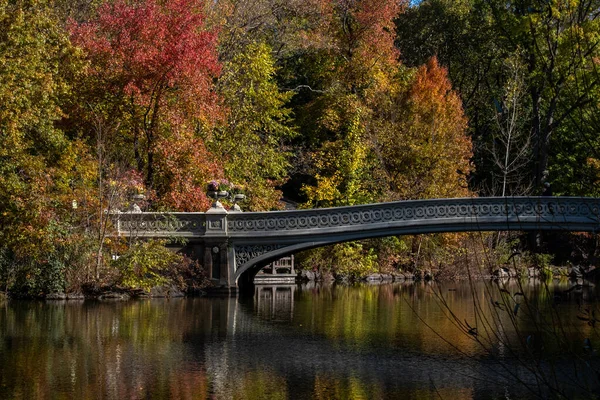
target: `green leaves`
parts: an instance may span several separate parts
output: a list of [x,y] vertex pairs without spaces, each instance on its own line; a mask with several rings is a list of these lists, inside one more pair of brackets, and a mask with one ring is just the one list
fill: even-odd
[[53,11],[44,1],[22,1],[16,2],[0,1],[0,105],[0,212],[4,222],[0,228],[0,238],[5,246],[14,247],[16,257],[36,257],[37,251],[31,252],[33,248],[43,249],[48,243],[46,232],[50,223],[61,215],[63,205],[55,201],[61,189],[54,186],[54,181],[61,172],[61,161],[70,150],[69,142],[55,124],[64,114],[62,107],[64,98],[70,91],[70,77],[76,72],[81,63]]
[[282,184],[290,166],[289,142],[297,134],[291,120],[291,110],[285,106],[294,93],[279,90],[275,81],[276,70],[269,46],[263,43],[251,43],[224,66],[223,73],[218,83],[218,90],[228,110],[227,118],[225,124],[216,128],[212,136],[209,146],[225,165],[225,175],[232,181],[245,187],[250,200],[250,209],[269,209],[277,206],[280,194],[274,187]]
[[142,242],[136,242],[122,255],[113,264],[119,271],[121,275],[120,281],[123,286],[130,289],[141,289],[148,291],[154,287],[169,283],[169,279],[165,275],[177,264],[183,262],[183,257],[167,249],[164,241],[153,240]]

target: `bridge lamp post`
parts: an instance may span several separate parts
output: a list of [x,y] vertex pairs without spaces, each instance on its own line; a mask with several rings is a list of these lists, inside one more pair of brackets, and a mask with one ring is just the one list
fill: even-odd
[[131,201],[132,204],[130,205],[129,212],[137,213],[141,213],[143,211],[142,210],[139,204],[145,200],[146,199],[145,195],[141,194],[135,194],[130,197]]
[[233,204],[231,211],[236,212],[240,212],[242,211],[238,203],[245,200],[246,196],[243,194],[236,194],[234,195],[226,191],[213,191],[209,193],[209,197],[213,198],[215,201],[212,206],[214,208],[224,208],[219,199],[229,199]]

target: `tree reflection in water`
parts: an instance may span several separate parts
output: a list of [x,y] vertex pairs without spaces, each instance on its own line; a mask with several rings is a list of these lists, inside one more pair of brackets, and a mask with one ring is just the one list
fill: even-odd
[[[514,387],[511,381],[497,377],[497,359],[484,351],[457,327],[441,308],[433,286],[424,283],[372,286],[305,286],[257,287],[254,298],[207,298],[110,302],[88,301],[82,303],[6,301],[0,304],[0,398],[174,398],[181,399],[340,398],[425,398],[480,399],[504,397],[508,393],[521,398],[532,397]],[[458,319],[472,321],[474,316],[472,293],[467,284],[437,286]],[[522,380],[533,379],[520,364],[514,364],[514,371]],[[566,303],[561,310],[575,317],[578,311],[577,304]],[[420,319],[436,328],[434,333]],[[489,301],[483,291],[481,301]],[[498,349],[497,357],[507,357]]]

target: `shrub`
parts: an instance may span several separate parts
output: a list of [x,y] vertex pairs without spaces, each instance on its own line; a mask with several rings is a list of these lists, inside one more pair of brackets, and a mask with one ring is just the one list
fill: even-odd
[[149,241],[139,241],[132,244],[125,254],[121,255],[117,260],[113,261],[113,265],[120,271],[120,285],[129,289],[141,289],[147,291],[154,287],[170,283],[168,276],[170,272],[183,262],[183,257],[171,251],[165,247],[166,242],[162,240],[151,240]]

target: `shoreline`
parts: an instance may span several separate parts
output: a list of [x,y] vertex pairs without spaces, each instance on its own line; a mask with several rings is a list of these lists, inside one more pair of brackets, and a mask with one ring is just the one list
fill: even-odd
[[[17,300],[24,300],[28,301],[37,300],[52,302],[68,302],[73,303],[87,301],[118,302],[133,300],[166,299],[212,297],[230,297],[211,292],[211,288],[196,289],[185,292],[174,286],[154,287],[150,292],[114,287],[98,288],[88,292],[74,292],[70,293],[58,292],[37,296],[0,292],[0,301]],[[329,274],[321,275],[307,274],[314,279],[306,279],[305,274],[299,273],[295,283],[255,283],[255,287],[296,286],[311,289],[319,287],[344,286],[379,286],[384,285],[429,283],[444,284],[462,282],[469,280],[468,276],[443,279],[406,273],[386,274],[372,274],[360,279],[350,279],[344,276]],[[474,277],[474,281],[501,281],[505,282],[516,280],[538,281],[539,283],[552,281],[556,282],[569,281],[574,285],[595,286],[596,276],[581,276],[557,274],[544,279],[540,274],[529,275],[512,274],[508,271],[505,275],[493,273]]]

